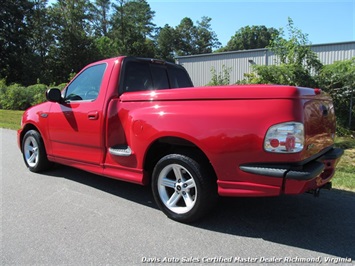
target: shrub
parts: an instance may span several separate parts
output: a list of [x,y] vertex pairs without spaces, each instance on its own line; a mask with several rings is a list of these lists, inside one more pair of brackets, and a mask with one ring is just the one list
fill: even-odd
[[[6,85],[6,81],[2,78],[0,81],[0,109],[13,110],[24,110],[30,107],[41,103],[46,101],[46,91],[48,90],[48,86],[44,84],[37,84],[26,87],[19,84],[13,84],[9,86]],[[56,86],[51,87],[56,87],[62,90],[68,83],[63,83]]]
[[230,84],[230,76],[231,68],[227,68],[224,64],[222,67],[222,73],[221,71],[218,75],[216,72],[216,70],[213,66],[210,71],[211,71],[212,77],[210,81],[207,85],[209,86],[228,85]]
[[13,110],[24,110],[31,106],[31,97],[30,93],[26,90],[26,88],[18,84],[13,84],[9,86],[1,89],[0,96],[0,104],[2,108],[2,109]]
[[332,96],[337,116],[339,126],[353,130],[355,129],[355,110],[354,106],[355,90],[355,57],[349,60],[339,61],[332,64],[324,66],[318,78],[319,79],[320,87],[330,94]]
[[45,94],[47,90],[48,89],[46,85],[42,84],[34,84],[36,85],[32,85],[26,88],[27,91],[30,95],[30,105],[32,106],[43,102],[46,101],[46,97]]
[[273,38],[268,47],[277,57],[276,65],[253,65],[253,73],[245,75],[245,79],[238,83],[250,83],[267,84],[267,83],[299,86],[308,87],[318,87],[316,76],[321,69],[322,65],[315,53],[311,50],[309,45],[308,36],[304,34],[298,29],[294,27],[292,19],[289,18],[287,27],[289,38],[288,40],[284,38],[284,30],[281,28],[278,35]]
[[55,87],[61,90],[65,88],[65,86],[69,83],[62,83],[56,86]]
[[4,96],[2,95],[4,95],[7,88],[6,84],[6,80],[5,79],[1,79],[0,82],[0,109],[3,109],[2,104],[2,99]]
[[279,65],[271,65],[267,66],[259,65],[254,65],[253,68],[254,72],[245,74],[245,79],[239,82],[239,84],[283,84],[297,86],[317,87],[317,83],[314,77],[311,76],[305,68],[292,64],[281,64]]

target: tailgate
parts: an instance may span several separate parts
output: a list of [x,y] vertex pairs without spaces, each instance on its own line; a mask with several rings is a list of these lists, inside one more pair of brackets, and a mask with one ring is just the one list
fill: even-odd
[[334,108],[332,101],[330,97],[326,96],[317,95],[306,101],[304,105],[304,115],[305,137],[305,150],[304,159],[305,159],[324,151],[329,147],[333,145],[334,141],[336,126],[336,122]]

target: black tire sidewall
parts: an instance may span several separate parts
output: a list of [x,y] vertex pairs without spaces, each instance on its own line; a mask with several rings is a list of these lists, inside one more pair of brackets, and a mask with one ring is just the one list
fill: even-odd
[[[39,132],[35,130],[28,130],[30,131],[26,132],[23,138],[22,144],[22,148],[23,158],[28,169],[33,172],[39,172],[44,170],[48,168],[49,166],[49,161],[48,161],[46,152],[42,138]],[[27,137],[28,139],[29,137],[33,137],[37,143],[38,145],[38,161],[35,166],[30,166],[27,161],[25,155],[25,149],[24,145],[26,141]]]

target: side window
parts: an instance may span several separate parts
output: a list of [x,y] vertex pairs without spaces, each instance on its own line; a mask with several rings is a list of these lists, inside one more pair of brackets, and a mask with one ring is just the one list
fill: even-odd
[[75,78],[67,88],[65,92],[65,100],[74,101],[79,101],[84,100],[93,101],[98,97],[100,89],[103,76],[106,68],[106,64],[100,64],[88,68],[83,71],[80,75]]
[[152,88],[152,80],[150,72],[149,64],[147,63],[137,62],[133,61],[127,63],[124,76],[123,91],[126,92],[142,91],[147,90],[151,90]]

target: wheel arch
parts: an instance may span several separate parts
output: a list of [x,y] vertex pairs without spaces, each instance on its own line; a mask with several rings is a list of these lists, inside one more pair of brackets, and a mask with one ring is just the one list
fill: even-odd
[[27,123],[23,128],[20,135],[20,144],[21,152],[23,152],[23,148],[22,145],[23,139],[26,133],[31,130],[35,130],[36,131],[41,135],[45,149],[47,150],[46,147],[47,147],[45,139],[44,140],[43,135],[40,129],[33,124],[31,123]]
[[151,180],[151,175],[156,164],[160,159],[166,155],[176,153],[185,155],[190,156],[194,159],[198,161],[203,162],[208,165],[216,178],[216,173],[208,157],[202,149],[192,142],[183,138],[171,136],[166,136],[155,140],[148,148],[144,159],[143,168],[146,173],[147,173],[144,182],[146,184],[150,184]]

